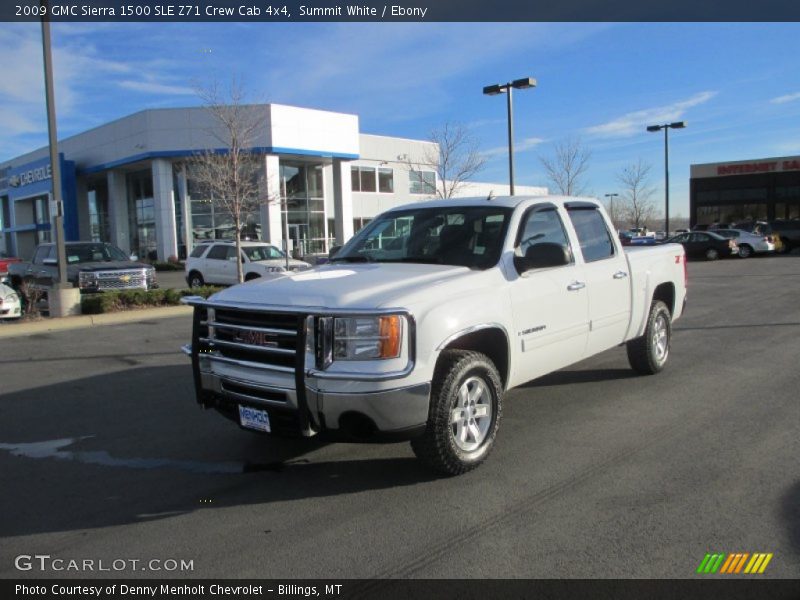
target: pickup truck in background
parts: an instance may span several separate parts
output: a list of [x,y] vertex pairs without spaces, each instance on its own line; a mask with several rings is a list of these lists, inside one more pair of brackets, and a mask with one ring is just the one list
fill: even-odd
[[205,300],[196,296],[185,300],[194,307],[192,342],[183,349],[191,358],[198,403],[213,408],[245,428],[273,434],[320,435],[333,440],[360,441],[410,440],[414,452],[437,472],[453,475],[475,468],[489,456],[500,425],[505,391],[624,343],[631,368],[645,375],[662,371],[669,357],[672,322],[681,316],[686,298],[685,250],[676,243],[623,250],[604,208],[595,199],[560,197],[491,197],[428,201],[395,208],[375,218],[324,265],[268,281],[254,281],[226,289]]
[[[152,289],[158,287],[155,269],[151,265],[133,261],[120,249],[108,243],[94,242],[66,242],[67,278],[74,286],[87,293],[113,290],[136,289]],[[58,279],[57,252],[54,242],[38,245],[31,261],[9,264],[9,277],[12,287],[19,289],[23,283],[42,288],[51,287]]]

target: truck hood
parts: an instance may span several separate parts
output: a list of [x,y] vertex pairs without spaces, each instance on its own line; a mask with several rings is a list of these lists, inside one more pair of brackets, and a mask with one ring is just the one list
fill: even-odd
[[451,283],[455,280],[479,278],[484,272],[470,270],[464,267],[441,265],[402,264],[397,263],[359,264],[326,265],[266,280],[261,279],[231,287],[210,297],[210,301],[222,301],[237,304],[272,305],[286,307],[336,309],[368,309],[406,306],[407,300],[421,293],[430,295],[432,288]]

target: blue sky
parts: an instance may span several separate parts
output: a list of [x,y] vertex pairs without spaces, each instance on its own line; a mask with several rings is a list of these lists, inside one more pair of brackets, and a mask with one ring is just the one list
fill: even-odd
[[[645,125],[686,119],[689,128],[670,133],[672,214],[688,215],[689,164],[800,154],[800,64],[797,59],[800,24],[542,24],[538,23],[204,24],[58,24],[52,25],[59,132],[61,138],[148,107],[198,105],[193,85],[239,76],[254,101],[275,102],[358,114],[362,132],[425,139],[431,129],[449,120],[469,124],[489,159],[479,181],[507,181],[505,98],[482,96],[482,86],[527,76],[536,77],[539,87],[514,94],[517,184],[547,185],[537,156],[549,154],[553,143],[577,135],[592,152],[587,188],[595,195],[619,191],[618,171],[641,158],[652,165],[652,183],[657,187],[656,198],[663,198],[663,135],[645,133]],[[36,24],[0,23],[0,52],[7,67],[0,83],[0,161],[47,144],[42,80],[40,27]]]

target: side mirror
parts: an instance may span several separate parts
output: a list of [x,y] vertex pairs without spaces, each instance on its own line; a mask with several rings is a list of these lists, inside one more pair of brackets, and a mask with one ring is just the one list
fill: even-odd
[[56,266],[59,264],[58,263],[57,259],[53,258],[47,258],[43,260],[43,264],[47,266]]
[[562,266],[572,263],[572,258],[571,251],[567,246],[550,242],[543,242],[529,246],[524,256],[514,256],[514,263],[515,267],[520,274],[533,269],[548,268]]
[[342,247],[341,245],[336,245],[331,247],[328,254],[328,258],[330,259],[334,258],[336,254]]

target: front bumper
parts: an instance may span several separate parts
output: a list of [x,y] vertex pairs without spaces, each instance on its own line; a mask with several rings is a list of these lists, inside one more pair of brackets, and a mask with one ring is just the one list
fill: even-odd
[[267,411],[272,425],[273,434],[288,436],[306,436],[319,435],[332,440],[373,442],[406,440],[423,433],[428,418],[430,383],[367,393],[331,393],[305,386],[301,395],[290,387],[282,387],[200,371],[199,400],[204,407],[214,409],[239,424],[239,405]]
[[231,307],[198,299],[190,299],[195,306],[192,342],[182,350],[191,357],[197,401],[206,408],[213,408],[241,425],[238,406],[267,411],[273,434],[315,436],[351,441],[392,441],[412,438],[424,431],[429,415],[430,381],[409,378],[414,366],[414,327],[412,318],[408,316],[409,332],[407,355],[401,358],[399,365],[388,365],[389,370],[379,373],[331,371],[319,367],[315,352],[325,355],[325,344],[315,342],[324,331],[318,318],[305,313],[278,312],[261,309]]

